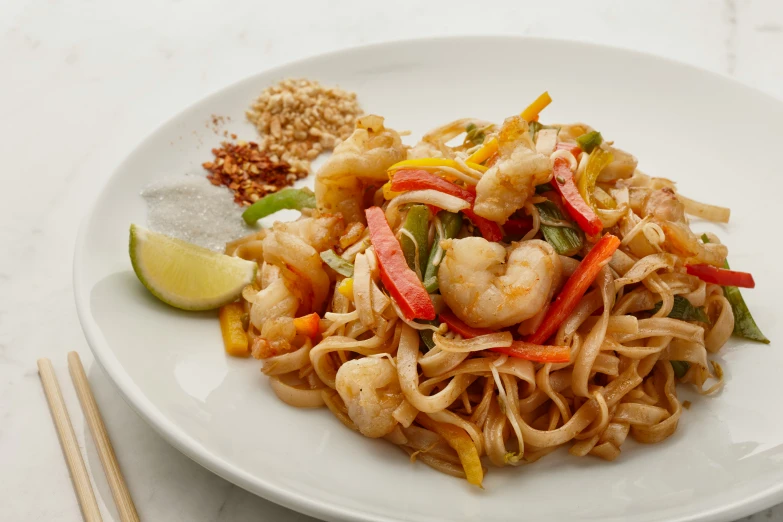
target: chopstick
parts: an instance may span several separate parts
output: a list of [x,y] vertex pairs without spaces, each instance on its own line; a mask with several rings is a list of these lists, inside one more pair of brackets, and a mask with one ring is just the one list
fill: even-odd
[[91,389],[78,353],[73,351],[68,354],[68,367],[83,411],[98,451],[120,518],[121,522],[139,522],[139,517],[129,491],[123,477],[104,423]]
[[102,518],[92,487],[64,401],[59,385],[50,360],[43,357],[37,361],[40,376],[47,400],[70,473],[84,519],[88,522],[101,522]]

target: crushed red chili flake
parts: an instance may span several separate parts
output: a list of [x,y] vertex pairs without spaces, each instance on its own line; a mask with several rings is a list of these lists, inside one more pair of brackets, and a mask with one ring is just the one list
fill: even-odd
[[223,142],[220,148],[211,149],[215,160],[201,164],[209,173],[207,177],[213,185],[226,185],[234,194],[234,199],[236,203],[247,206],[268,194],[290,185],[295,181],[306,176],[307,172],[294,172],[289,164],[285,162],[273,162],[266,153],[260,151],[257,143],[240,141],[236,143]]

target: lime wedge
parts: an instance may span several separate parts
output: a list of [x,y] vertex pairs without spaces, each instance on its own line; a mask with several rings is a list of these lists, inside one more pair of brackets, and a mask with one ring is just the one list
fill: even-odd
[[158,233],[153,232],[136,225],[131,225],[129,253],[134,270],[141,283],[154,295],[162,301],[176,308],[195,311],[214,309],[237,299],[245,286],[253,282],[258,267],[255,262],[225,255]]

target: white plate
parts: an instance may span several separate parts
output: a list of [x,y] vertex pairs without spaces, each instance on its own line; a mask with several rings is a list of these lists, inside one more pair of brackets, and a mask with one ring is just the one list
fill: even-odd
[[[783,191],[778,148],[783,141],[783,103],[727,79],[683,65],[637,53],[579,43],[509,38],[461,38],[394,43],[360,48],[309,59],[252,77],[217,93],[181,113],[152,134],[116,169],[82,228],[75,254],[75,293],[81,323],[97,359],[134,408],[174,446],[209,469],[248,490],[296,510],[331,520],[492,521],[522,518],[529,520],[730,520],[783,501],[783,418],[777,385],[783,365],[783,330],[776,319],[777,297],[783,295],[779,231],[780,195]],[[772,345],[732,342],[719,355],[726,372],[725,391],[712,399],[681,391],[692,403],[674,436],[653,447],[626,442],[618,460],[610,464],[594,457],[576,458],[562,450],[527,468],[490,469],[483,491],[410,461],[389,443],[366,439],[346,429],[326,410],[313,411],[290,408],[275,398],[254,360],[237,360],[224,356],[215,313],[182,313],[157,302],[135,279],[127,255],[128,225],[145,221],[146,209],[139,190],[162,176],[197,170],[221,138],[205,127],[212,114],[232,117],[230,129],[251,140],[256,132],[243,118],[244,110],[263,88],[285,77],[308,77],[356,91],[365,110],[386,116],[391,128],[412,130],[416,138],[429,128],[459,117],[474,116],[501,122],[547,88],[555,100],[542,117],[546,122],[586,121],[638,157],[643,171],[678,181],[681,191],[694,198],[732,207],[732,223],[724,228],[698,223],[695,230],[714,230],[730,245],[732,266],[754,273],[758,287],[743,294]]]

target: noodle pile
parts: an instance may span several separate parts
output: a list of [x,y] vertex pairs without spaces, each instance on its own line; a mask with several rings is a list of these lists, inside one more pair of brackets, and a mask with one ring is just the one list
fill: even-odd
[[[534,119],[517,123],[526,134],[509,136],[509,120],[502,126],[477,120],[462,119],[429,132],[416,147],[403,147],[396,132],[384,128],[381,117],[361,118],[354,135],[337,149],[316,180],[317,209],[304,210],[300,221],[280,224],[227,245],[226,253],[259,262],[258,281],[242,293],[252,350],[279,399],[295,407],[327,407],[346,427],[370,437],[381,437],[432,468],[480,485],[488,463],[498,467],[531,463],[563,445],[574,456],[593,455],[610,461],[617,458],[628,436],[642,443],[659,443],[675,432],[683,409],[675,384],[688,384],[704,395],[722,387],[722,369],[710,359],[734,332],[734,314],[722,287],[689,274],[685,265],[723,266],[728,250],[714,235],[696,236],[684,214],[726,222],[729,210],[699,203],[679,195],[672,181],[647,176],[636,168],[636,158],[602,141],[589,155],[576,139],[593,131],[586,124],[543,126]],[[499,328],[468,323],[479,335],[469,335],[441,319],[450,314],[466,324],[471,321],[470,306],[486,306],[487,296],[464,308],[447,306],[463,297],[450,297],[446,269],[458,241],[475,241],[499,251],[500,258],[523,245],[536,245],[552,263],[542,268],[553,281],[534,314]],[[380,206],[393,234],[410,255],[410,270],[426,287],[428,270],[439,276],[440,287],[428,292],[438,318],[428,321],[412,318],[389,284],[394,277],[365,218],[366,208]],[[619,239],[619,248],[597,269],[595,278],[536,354],[526,359],[496,350],[532,337],[600,237],[608,233]],[[586,234],[570,216],[551,185],[562,181],[552,170],[560,158],[580,185],[590,169],[590,156],[612,154],[589,188],[601,234]],[[387,184],[406,169],[425,171],[471,193],[463,198],[431,188],[396,192]],[[507,170],[529,181],[529,187],[511,189],[501,202],[484,197],[484,177],[503,174],[504,160]],[[551,236],[567,228],[581,242],[573,254],[553,253]],[[423,234],[404,227],[413,206],[424,205],[428,221]],[[512,168],[522,149],[503,149],[529,137],[523,167],[540,164],[539,171]],[[330,248],[354,272],[348,278],[321,258]],[[455,233],[448,234],[445,211],[467,215]],[[504,233],[500,241],[485,241],[484,216]],[[564,346],[567,362],[547,362],[547,350]],[[554,220],[539,209],[550,200],[563,214]],[[305,316],[317,319],[317,329],[309,335],[301,322]],[[466,285],[478,285],[480,268],[468,269]],[[497,267],[499,279],[512,264],[511,256]],[[445,145],[467,131],[465,141],[456,147]],[[525,221],[529,229],[512,232],[512,225]],[[513,281],[495,290],[509,293]]]

